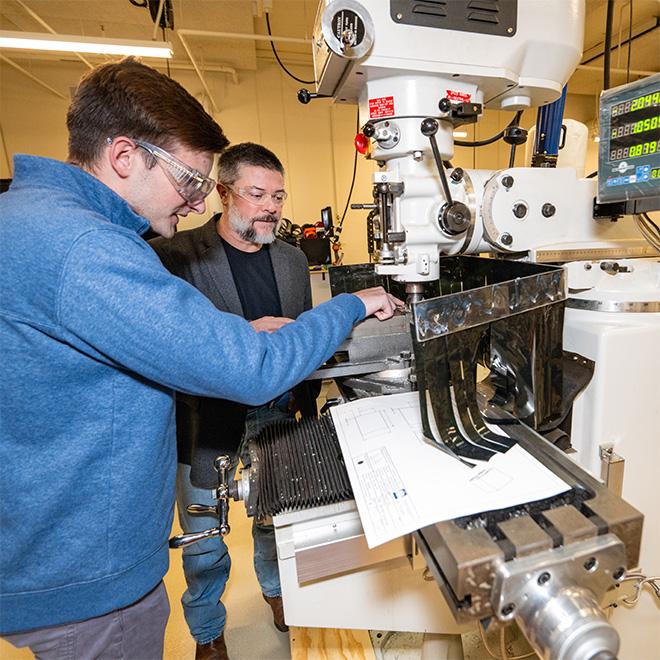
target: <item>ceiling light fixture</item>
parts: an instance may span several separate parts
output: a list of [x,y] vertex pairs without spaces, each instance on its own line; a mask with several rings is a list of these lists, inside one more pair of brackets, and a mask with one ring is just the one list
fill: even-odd
[[89,53],[112,55],[131,55],[142,57],[171,58],[173,55],[171,43],[162,41],[146,41],[123,39],[92,38],[73,35],[58,35],[43,33],[36,33],[5,31],[0,30],[0,48],[53,51],[64,52]]

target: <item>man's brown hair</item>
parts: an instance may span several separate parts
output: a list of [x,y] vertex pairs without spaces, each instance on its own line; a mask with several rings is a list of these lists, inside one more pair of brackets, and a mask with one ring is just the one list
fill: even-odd
[[93,169],[108,139],[121,135],[151,143],[167,150],[179,145],[195,151],[217,153],[230,144],[219,125],[179,83],[132,58],[127,58],[119,62],[101,65],[95,68],[81,79],[67,114],[67,125],[69,132],[69,161],[85,168]]

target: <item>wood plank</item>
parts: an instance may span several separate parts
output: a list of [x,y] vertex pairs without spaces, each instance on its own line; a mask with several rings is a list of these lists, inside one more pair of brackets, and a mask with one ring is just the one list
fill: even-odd
[[364,630],[334,629],[324,628],[291,627],[290,632],[291,652],[292,660],[375,660],[376,657],[372,646],[368,631]]

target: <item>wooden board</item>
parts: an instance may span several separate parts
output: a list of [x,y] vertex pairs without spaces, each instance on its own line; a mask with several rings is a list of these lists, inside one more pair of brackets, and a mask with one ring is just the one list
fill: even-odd
[[290,632],[291,654],[293,660],[375,660],[375,656],[368,631],[364,630],[295,627],[291,627]]

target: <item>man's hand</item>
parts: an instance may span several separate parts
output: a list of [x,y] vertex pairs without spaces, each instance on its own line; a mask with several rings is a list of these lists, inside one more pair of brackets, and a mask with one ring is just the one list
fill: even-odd
[[354,294],[362,301],[366,308],[366,316],[374,315],[380,320],[384,320],[392,317],[397,309],[402,310],[405,308],[404,302],[386,292],[383,288],[379,286],[359,291]]
[[265,316],[258,319],[251,321],[250,324],[256,332],[265,332],[272,333],[289,323],[293,322],[291,318],[281,317]]

